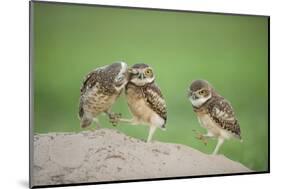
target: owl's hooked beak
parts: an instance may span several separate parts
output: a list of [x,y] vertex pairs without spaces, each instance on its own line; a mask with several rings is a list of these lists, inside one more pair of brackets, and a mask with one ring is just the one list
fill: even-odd
[[198,98],[195,92],[188,90],[188,97],[192,99],[193,100],[199,99]]
[[195,100],[197,100],[199,98],[194,92],[192,95],[192,99]]
[[143,73],[139,73],[138,78],[142,80],[144,79],[144,74]]

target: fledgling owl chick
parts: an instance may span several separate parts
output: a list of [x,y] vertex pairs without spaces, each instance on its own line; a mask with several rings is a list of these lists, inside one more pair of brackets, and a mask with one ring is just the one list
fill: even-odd
[[111,113],[110,110],[112,106],[121,93],[124,87],[128,81],[127,64],[123,62],[117,62],[110,65],[98,68],[89,73],[84,80],[82,86],[80,90],[81,93],[80,98],[79,110],[80,126],[83,128],[89,127],[94,120],[98,129],[100,126],[98,122],[97,116],[103,112],[107,114],[111,120],[115,118],[118,114]]
[[202,127],[207,129],[207,134],[202,135],[199,137],[200,139],[211,138],[217,138],[218,140],[217,144],[212,154],[217,154],[219,150],[225,139],[236,138],[241,140],[241,136],[240,127],[238,122],[235,116],[233,109],[228,101],[217,93],[211,85],[206,81],[200,80],[193,81],[188,90],[188,97],[193,107],[194,112],[196,113],[199,121]]
[[165,130],[165,126],[167,118],[167,113],[166,104],[163,96],[159,88],[155,82],[155,76],[153,72],[152,68],[145,64],[135,64],[128,70],[129,74],[129,81],[125,88],[125,93],[128,105],[133,117],[132,119],[121,119],[119,120],[133,124],[144,124],[149,126],[149,134],[146,142],[150,142],[155,131],[157,127]]

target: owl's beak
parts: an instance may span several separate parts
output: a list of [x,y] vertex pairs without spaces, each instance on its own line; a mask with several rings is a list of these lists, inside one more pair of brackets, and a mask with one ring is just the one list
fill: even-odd
[[144,79],[144,74],[143,73],[139,73],[138,78],[142,80]]
[[199,97],[194,93],[192,93],[192,98],[193,100],[197,100]]
[[188,91],[188,97],[194,100],[195,100],[199,98],[195,95],[197,94],[191,91]]

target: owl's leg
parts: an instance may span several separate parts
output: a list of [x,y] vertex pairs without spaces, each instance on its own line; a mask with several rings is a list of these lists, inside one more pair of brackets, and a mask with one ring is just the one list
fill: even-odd
[[96,129],[100,129],[101,127],[101,126],[97,118],[93,118],[93,120],[96,126]]
[[132,124],[135,125],[136,124],[133,118],[132,119],[120,118],[119,121],[126,123]]
[[224,141],[224,139],[220,137],[219,136],[217,144],[215,148],[215,149],[212,154],[215,155],[218,153],[219,149],[223,143]]
[[118,123],[120,118],[121,118],[121,113],[115,113],[108,111],[104,112],[108,115],[109,119],[109,120],[112,124],[113,126],[117,126]]
[[151,141],[153,135],[157,128],[156,126],[150,126],[149,129],[149,134],[147,139],[147,143]]
[[208,131],[207,133],[202,135],[202,141],[203,141],[206,146],[208,142],[207,140],[211,138],[214,138],[215,136],[212,132]]
[[203,137],[208,138],[213,138],[214,136],[215,135],[211,132],[209,131],[205,134],[203,134]]
[[203,134],[199,132],[195,131],[197,130],[192,130],[196,133],[196,138],[203,141],[203,142],[206,146],[208,142],[207,139],[212,138],[214,137],[213,133],[209,132],[209,131],[205,134]]
[[204,144],[207,145],[207,141],[205,137],[203,136],[205,135],[201,133],[196,131],[197,130],[193,129],[193,132],[195,132],[196,136],[195,138],[199,140],[203,141]]
[[198,133],[196,137],[197,139],[203,141],[204,144],[207,145],[208,141],[207,142],[207,137],[203,134],[202,133]]
[[115,117],[111,118],[110,119],[111,123],[116,124],[114,126],[118,124],[120,122],[126,123],[130,124],[135,125],[138,123],[134,118],[129,119],[123,118],[121,118],[121,113],[119,117],[119,115]]

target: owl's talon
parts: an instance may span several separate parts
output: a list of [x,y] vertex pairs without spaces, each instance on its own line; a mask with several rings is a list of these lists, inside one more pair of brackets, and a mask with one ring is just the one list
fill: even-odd
[[121,113],[117,113],[116,116],[116,118],[120,119],[122,116],[122,114]]
[[203,137],[202,141],[205,146],[207,146],[208,143],[206,139],[204,138]]
[[201,133],[198,133],[196,137],[198,140],[203,140],[204,137],[203,136]]
[[109,116],[109,118],[113,120],[119,118],[121,118],[122,114],[120,113],[110,113]]
[[109,120],[114,127],[118,125],[119,119],[121,118],[122,114],[120,113],[112,113],[110,114],[109,115]]
[[207,141],[203,134],[199,133],[198,132],[196,137],[199,141],[200,140],[205,144],[203,145],[207,145],[208,142]]
[[119,124],[115,121],[111,121],[112,125],[113,126],[115,127]]
[[118,124],[119,123],[115,120],[110,120],[110,121],[112,125],[112,126],[116,127]]

